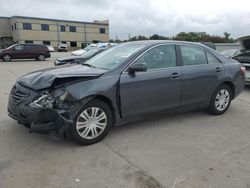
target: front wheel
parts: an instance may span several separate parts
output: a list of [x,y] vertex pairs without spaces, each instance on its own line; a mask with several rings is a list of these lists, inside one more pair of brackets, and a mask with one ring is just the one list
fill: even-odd
[[7,54],[3,56],[3,61],[9,62],[10,60],[11,62],[11,56],[8,54]]
[[86,145],[93,144],[100,141],[101,140],[106,136],[110,129],[112,125],[112,112],[110,108],[107,104],[102,101],[98,100],[93,100],[87,104],[79,111],[74,120],[74,124],[71,128],[72,137],[75,142],[80,145]]
[[228,109],[231,103],[232,97],[232,92],[229,86],[222,84],[224,85],[219,86],[214,93],[211,100],[210,105],[208,109],[209,113],[215,115],[220,115],[226,112]]

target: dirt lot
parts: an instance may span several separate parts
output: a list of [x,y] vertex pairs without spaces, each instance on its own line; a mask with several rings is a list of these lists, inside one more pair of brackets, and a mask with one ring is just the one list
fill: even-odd
[[56,141],[47,137],[35,134],[29,134],[28,130],[7,116],[6,109],[9,92],[16,79],[23,74],[39,69],[53,66],[53,58],[68,55],[64,53],[54,53],[50,61],[41,62],[31,61],[0,62],[0,171],[0,188],[59,188],[66,187],[87,188],[134,187],[143,188],[148,187],[193,188],[250,188],[250,88],[246,88],[244,92],[233,102],[228,112],[221,116],[211,116],[202,111],[198,111],[168,116],[152,120],[143,121],[114,128],[104,140],[97,144],[85,147],[76,146],[71,140],[61,141]]

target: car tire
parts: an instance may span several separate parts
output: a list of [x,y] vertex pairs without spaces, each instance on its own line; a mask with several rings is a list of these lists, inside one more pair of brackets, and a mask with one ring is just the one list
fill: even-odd
[[11,56],[9,54],[5,54],[3,57],[3,61],[6,61],[7,62],[11,61]]
[[220,115],[225,113],[228,109],[231,103],[232,97],[232,91],[230,87],[224,84],[222,85],[220,85],[215,91],[212,97],[208,110],[209,113],[213,115]]
[[108,133],[110,129],[112,126],[113,120],[111,108],[104,102],[100,100],[92,100],[81,108],[75,117],[71,129],[71,136],[72,138],[77,144],[82,145],[88,145],[96,143],[103,139]]
[[43,54],[39,54],[37,57],[37,60],[40,61],[44,61],[45,60],[45,56]]

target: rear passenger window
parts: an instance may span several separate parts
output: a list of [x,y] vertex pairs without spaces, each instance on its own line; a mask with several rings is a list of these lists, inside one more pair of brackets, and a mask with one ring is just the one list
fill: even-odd
[[183,60],[183,64],[184,66],[193,65],[207,64],[207,60],[205,52],[203,49],[194,46],[184,45],[182,46],[180,46],[181,51]]
[[145,63],[147,67],[147,69],[157,69],[171,67],[175,67],[176,65],[176,55],[175,46],[173,45],[162,45],[153,48],[143,54],[136,62],[137,63]]
[[208,52],[206,52],[209,65],[210,64],[217,64],[221,62],[213,55]]

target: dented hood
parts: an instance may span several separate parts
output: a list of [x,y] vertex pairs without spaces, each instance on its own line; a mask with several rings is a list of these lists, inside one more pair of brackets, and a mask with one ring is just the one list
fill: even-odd
[[106,70],[101,69],[93,68],[83,65],[68,65],[70,66],[56,67],[45,69],[40,70],[30,73],[19,78],[18,81],[20,84],[33,89],[38,90],[48,88],[53,84],[56,79],[63,79],[67,78],[67,81],[69,81],[71,77],[73,81],[76,78],[91,78],[101,76]]

